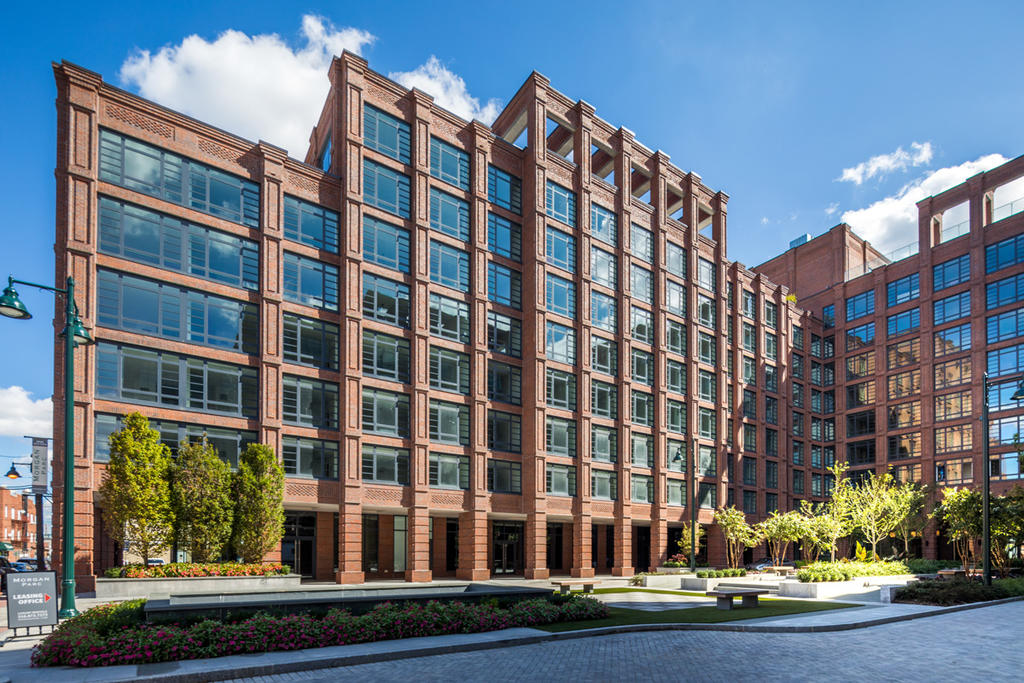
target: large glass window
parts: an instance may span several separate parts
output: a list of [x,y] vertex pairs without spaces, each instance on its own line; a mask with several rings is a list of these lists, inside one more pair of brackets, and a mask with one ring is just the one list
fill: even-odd
[[488,247],[491,252],[516,261],[521,261],[521,252],[522,230],[520,225],[497,215],[493,213],[488,213]]
[[592,412],[594,416],[613,419],[617,418],[617,391],[615,385],[595,380],[592,380]]
[[933,308],[934,324],[938,325],[953,321],[963,317],[969,317],[971,310],[971,298],[970,291],[965,291],[955,295],[934,301]]
[[873,343],[875,335],[875,323],[871,322],[859,326],[847,329],[846,334],[846,350],[849,351],[855,350]]
[[468,406],[434,399],[430,399],[429,406],[429,437],[432,442],[466,446],[470,444],[470,414]]
[[488,399],[517,405],[521,404],[521,371],[520,367],[492,360],[488,360]]
[[463,343],[469,343],[470,337],[470,320],[469,307],[466,303],[445,297],[432,292],[429,297],[430,330],[432,335]]
[[105,197],[100,197],[98,223],[99,250],[107,254],[216,282],[255,290],[259,285],[259,267],[258,248],[255,242],[190,223],[170,216]]
[[986,308],[989,310],[1020,301],[1024,298],[1024,272],[986,285]]
[[549,180],[546,184],[546,215],[556,219],[569,226],[575,228],[577,211],[576,202],[576,193]]
[[405,383],[409,382],[410,374],[410,345],[409,340],[364,329],[363,333],[362,354],[362,374]]
[[284,288],[283,293],[286,300],[331,311],[337,311],[339,303],[339,276],[337,267],[290,253],[285,251],[283,262]]
[[282,439],[282,462],[285,474],[290,477],[305,477],[331,479],[338,479],[339,454],[337,442],[285,436]]
[[[241,431],[203,425],[154,420],[150,419],[149,427],[159,432],[161,442],[168,446],[172,455],[176,455],[180,444],[193,443],[201,440],[205,437],[208,443],[213,446],[220,458],[230,465],[233,470],[237,467],[239,453],[249,444],[258,442],[257,432]],[[123,418],[119,416],[96,414],[94,422],[95,430],[95,439],[94,460],[102,462],[109,461],[109,436],[123,427]]]
[[614,427],[609,427],[593,424],[591,427],[591,458],[596,461],[613,463],[617,461],[617,431]]
[[887,306],[893,306],[898,305],[918,298],[920,293],[919,280],[919,273],[913,273],[887,284]]
[[569,410],[575,410],[577,406],[576,376],[570,373],[548,368],[546,372],[546,402],[549,406]]
[[409,485],[409,450],[365,444],[362,447],[362,480],[378,484]]
[[431,487],[448,489],[469,490],[469,457],[458,455],[442,453],[430,453],[428,464],[428,482]]
[[260,193],[257,184],[200,163],[108,130],[101,129],[99,144],[99,179],[108,182],[227,220],[255,228],[259,227]]
[[654,503],[654,492],[653,494],[654,482],[653,477],[645,475],[631,474],[631,501],[637,503]]
[[521,494],[521,463],[493,459],[489,459],[487,472],[488,490],[498,493]]
[[687,339],[686,326],[682,323],[671,319],[666,319],[666,347],[668,351],[681,355],[686,355]]
[[409,272],[410,254],[410,236],[407,230],[378,220],[371,216],[363,214],[363,256],[365,260],[402,272]]
[[633,390],[631,397],[631,418],[633,423],[646,426],[653,426],[654,416],[654,404],[653,397],[650,393]]
[[490,301],[518,309],[521,309],[521,274],[517,271],[493,262],[488,262],[488,296]]
[[465,201],[431,186],[430,191],[430,228],[464,241],[469,241],[469,204]]
[[631,353],[632,369],[632,377],[633,381],[650,386],[653,384],[654,374],[654,357],[651,353],[638,349],[633,349]]
[[918,362],[920,361],[920,339],[915,338],[887,346],[887,353],[888,369],[893,369]]
[[591,340],[591,366],[594,371],[613,376],[617,376],[617,343],[613,341],[597,335],[592,335]]
[[846,299],[846,321],[851,321],[874,313],[875,308],[874,303],[875,303],[874,290],[869,290],[860,294],[850,297]]
[[574,366],[576,358],[576,348],[575,331],[569,327],[549,321],[546,324],[546,358]]
[[648,263],[653,263],[654,249],[654,237],[652,232],[634,223],[631,226],[631,251],[634,256]]
[[339,243],[339,216],[337,212],[291,196],[286,195],[284,203],[284,234],[285,238],[333,253],[338,253]]
[[[668,312],[681,317],[687,317],[687,299],[685,286],[668,279],[665,286],[665,301]],[[717,311],[713,300],[702,295],[698,295],[698,322],[713,329],[715,328]]]
[[376,276],[369,273],[363,273],[363,313],[364,317],[406,328],[410,327],[410,293],[407,285]]
[[135,403],[144,403],[182,409],[221,413],[251,419],[258,419],[258,374],[256,369],[104,342],[97,344],[96,361],[96,393],[98,397]]
[[492,351],[515,357],[521,357],[521,320],[502,315],[495,312],[488,312],[487,319],[488,349]]
[[717,276],[716,271],[715,264],[705,259],[698,257],[698,272],[698,285],[703,288],[712,292],[716,291]]
[[668,272],[682,278],[686,278],[687,274],[687,257],[686,250],[682,247],[667,240],[666,245],[666,268]]
[[575,237],[549,226],[546,231],[546,257],[548,263],[569,272],[575,272]]
[[468,253],[435,240],[430,240],[430,278],[433,282],[462,291],[468,291],[470,279],[470,261]]
[[653,275],[650,271],[635,264],[631,264],[630,271],[631,281],[630,281],[632,297],[649,304],[653,302]]
[[613,471],[601,470],[595,469],[591,471],[591,494],[592,498],[602,500],[617,500],[617,474]]
[[283,313],[282,356],[285,361],[333,370],[339,370],[339,329],[337,325],[307,318],[288,313]]
[[617,265],[615,255],[601,249],[591,246],[591,278],[597,283],[612,289],[617,288]]
[[617,302],[615,298],[601,293],[595,290],[591,290],[591,322],[596,327],[614,333],[617,331]]
[[491,203],[517,214],[522,214],[522,200],[521,179],[493,166],[488,165],[488,198]]
[[547,272],[546,277],[546,296],[547,310],[570,318],[575,318],[576,310],[575,283]]
[[365,103],[363,120],[364,128],[364,143],[367,147],[404,163],[410,163],[410,124]]
[[1024,343],[987,352],[987,361],[986,365],[987,371],[991,376],[995,377],[1018,372],[1024,369]]
[[282,415],[285,422],[324,429],[337,430],[339,417],[339,398],[338,385],[301,377],[284,375],[282,379]]
[[405,438],[409,436],[410,415],[409,410],[410,403],[408,394],[394,392],[364,387],[362,397],[362,428],[364,432],[381,434]]
[[887,336],[891,338],[920,328],[920,309],[916,307],[887,317]]
[[468,153],[434,137],[430,138],[430,172],[432,176],[467,191],[469,187],[470,160]]
[[258,353],[259,324],[255,305],[167,285],[111,271],[97,270],[97,321],[101,326],[248,353]]
[[363,160],[363,201],[367,204],[404,218],[410,218],[410,178],[405,175],[368,159]]
[[990,344],[1010,339],[1024,335],[1024,307],[1015,310],[991,316],[987,320],[987,342]]
[[960,256],[937,265],[933,266],[933,291],[937,292],[941,290],[961,283],[966,282],[970,279],[970,263],[969,254],[964,254]]
[[985,260],[987,274],[1019,263],[1024,262],[1024,233],[1006,239],[986,247]]
[[669,432],[685,434],[687,430],[687,414],[686,405],[684,402],[668,399],[666,403],[666,425]]
[[637,341],[649,344],[653,344],[654,340],[653,317],[650,311],[635,306],[631,308],[631,333],[633,338]]
[[436,346],[430,346],[430,384],[432,388],[464,394],[468,394],[470,381],[469,362],[469,355]]
[[958,326],[935,332],[934,335],[934,347],[933,352],[935,357],[940,357],[969,350],[971,347],[971,327],[969,322]]
[[521,419],[518,415],[492,410],[488,410],[488,449],[510,452],[521,452]]
[[565,457],[576,457],[576,423],[572,420],[548,416],[546,420],[546,450],[548,454]]
[[591,203],[591,233],[594,238],[613,246],[617,246],[617,217],[613,212],[598,205]]
[[[666,362],[666,387],[668,391],[681,394],[685,394],[687,390],[687,373],[685,364],[674,360],[668,359]],[[701,371],[702,375],[701,379],[703,384],[703,375],[704,371]]]
[[968,417],[971,413],[971,403],[970,390],[934,397],[935,420],[940,421]]
[[576,496],[576,466],[549,464],[546,467],[546,490],[548,494],[558,496]]

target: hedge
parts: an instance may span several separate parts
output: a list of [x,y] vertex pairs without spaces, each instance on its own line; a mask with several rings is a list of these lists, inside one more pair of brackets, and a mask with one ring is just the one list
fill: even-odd
[[721,570],[714,570],[696,571],[696,577],[702,579],[734,577],[741,577],[746,576],[746,569],[723,569]]
[[989,587],[980,582],[961,578],[952,580],[923,580],[914,582],[896,591],[893,600],[900,603],[911,603],[946,606],[975,602],[994,600],[1010,597],[1024,595],[1024,579],[1003,579],[994,581]]
[[824,582],[847,581],[855,577],[872,576],[883,576],[907,574],[911,573],[906,564],[900,561],[866,562],[861,562],[839,561],[841,562],[815,562],[797,570],[797,577],[800,582]]
[[524,600],[503,609],[492,604],[467,604],[456,602],[395,605],[385,602],[364,615],[354,616],[346,610],[332,609],[321,617],[305,614],[278,616],[263,613],[232,623],[207,619],[190,625],[174,624],[159,625],[142,622],[144,599],[97,607],[63,623],[33,650],[32,666],[68,666],[89,667],[174,661],[252,653],[325,647],[403,638],[492,631],[514,627],[529,627],[564,621],[574,621],[606,618],[610,614],[606,605],[591,598],[572,596],[568,598]]
[[105,578],[159,578],[226,577],[266,576],[290,574],[290,565],[278,563],[249,563],[225,562],[223,563],[171,563],[160,565],[147,566],[140,564],[127,565],[106,570]]

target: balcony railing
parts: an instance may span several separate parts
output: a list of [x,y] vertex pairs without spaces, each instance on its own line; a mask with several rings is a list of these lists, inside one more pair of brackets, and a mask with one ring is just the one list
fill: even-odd
[[851,280],[871,272],[876,269],[918,254],[919,250],[919,242],[913,242],[897,248],[877,258],[871,260],[847,270],[845,274],[845,281]]
[[993,209],[992,214],[992,222],[999,221],[1024,210],[1024,197],[1021,197]]
[[940,234],[939,244],[949,241],[970,232],[970,221],[969,219],[950,226],[943,225]]

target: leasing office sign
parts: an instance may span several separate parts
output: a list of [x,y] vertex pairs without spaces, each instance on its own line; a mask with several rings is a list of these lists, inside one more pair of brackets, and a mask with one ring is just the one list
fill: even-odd
[[57,624],[56,572],[11,572],[6,575],[8,600],[7,604],[8,628],[13,629]]

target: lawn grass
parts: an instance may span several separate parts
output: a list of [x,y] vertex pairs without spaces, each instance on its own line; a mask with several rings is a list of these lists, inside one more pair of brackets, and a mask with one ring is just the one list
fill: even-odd
[[[718,623],[749,619],[780,616],[860,606],[856,604],[761,598],[759,608],[755,609],[737,607],[732,610],[720,610],[713,606],[686,608],[674,610],[654,611],[639,610],[620,607],[609,607],[610,617],[603,619],[549,624],[537,627],[543,630],[554,632],[637,624],[694,623]],[[640,590],[646,592],[705,597],[702,593],[686,593],[658,590]],[[620,593],[633,592],[628,588],[608,588],[594,591],[604,593]]]

